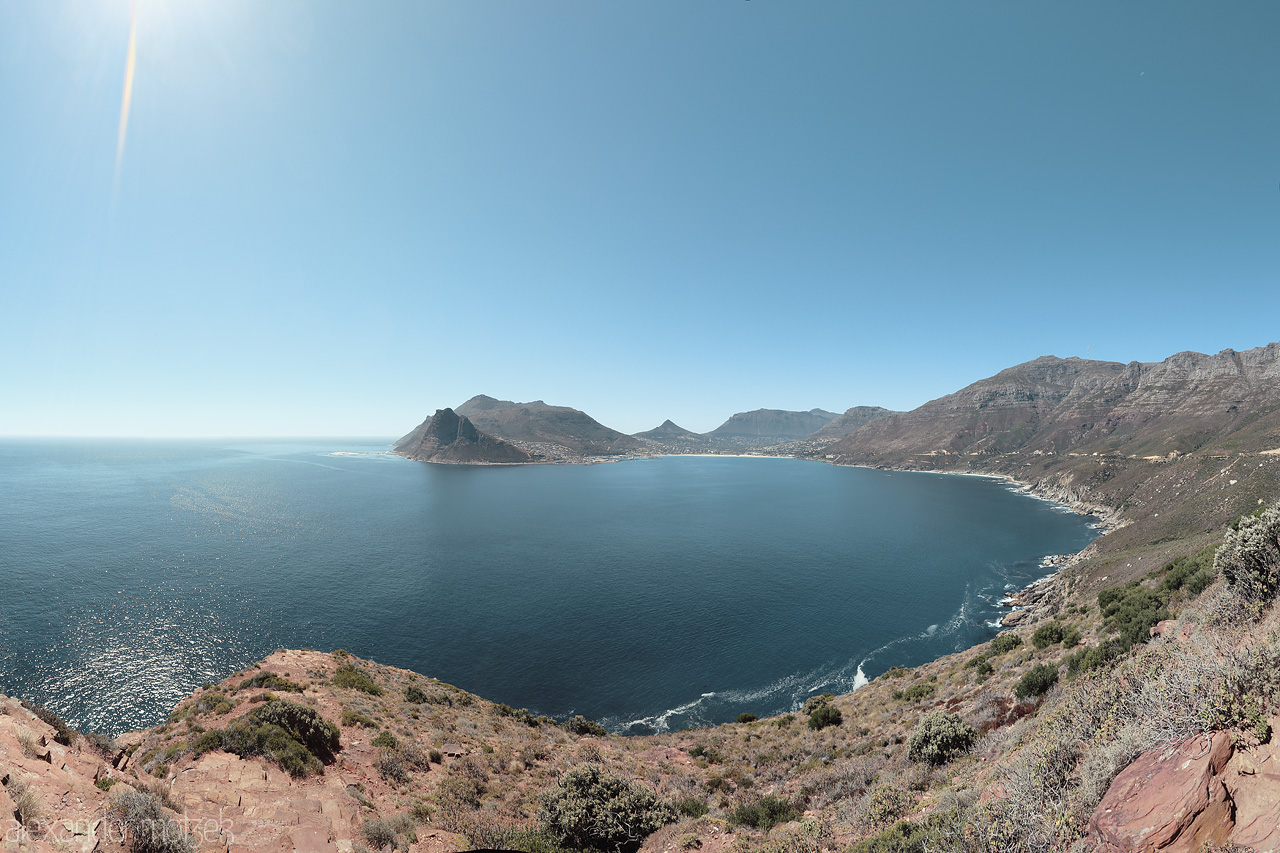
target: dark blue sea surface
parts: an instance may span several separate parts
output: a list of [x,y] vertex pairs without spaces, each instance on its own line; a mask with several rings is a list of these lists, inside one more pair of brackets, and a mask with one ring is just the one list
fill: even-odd
[[467,467],[420,464],[387,454],[385,441],[299,441],[4,440],[0,447],[0,691],[46,703],[82,730],[122,731],[156,723],[195,686],[222,678],[280,647],[339,649],[436,677],[496,701],[557,717],[581,713],[617,731],[645,732],[727,721],[747,710],[763,715],[794,709],[815,691],[848,691],[895,664],[914,665],[988,639],[1004,593],[1045,574],[1042,557],[1080,550],[1096,536],[1091,520],[987,478],[876,471],[787,459],[678,457],[588,466]]

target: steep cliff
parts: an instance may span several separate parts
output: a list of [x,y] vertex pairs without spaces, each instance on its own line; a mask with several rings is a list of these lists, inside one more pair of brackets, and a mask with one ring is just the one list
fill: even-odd
[[395,445],[396,452],[413,460],[460,464],[524,463],[532,461],[530,454],[515,446],[478,430],[468,418],[459,415],[448,407],[437,411]]

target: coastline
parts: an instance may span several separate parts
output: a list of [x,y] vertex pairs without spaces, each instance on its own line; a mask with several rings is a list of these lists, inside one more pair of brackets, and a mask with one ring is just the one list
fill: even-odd
[[1001,606],[1013,608],[999,622],[1006,629],[1036,623],[1057,614],[1065,592],[1066,571],[1078,565],[1096,553],[1096,546],[1105,536],[1129,523],[1113,508],[1079,500],[1060,484],[1046,484],[1039,480],[1029,483],[998,472],[924,470],[898,466],[861,465],[825,460],[815,460],[846,467],[959,476],[981,477],[999,480],[1011,486],[1013,490],[1033,498],[1062,506],[1078,514],[1092,516],[1098,519],[1095,529],[1099,531],[1099,536],[1078,552],[1064,555],[1046,555],[1044,567],[1053,570],[1001,599]]

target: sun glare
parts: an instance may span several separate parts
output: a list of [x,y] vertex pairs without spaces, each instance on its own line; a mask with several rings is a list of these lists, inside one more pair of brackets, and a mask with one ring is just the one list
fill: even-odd
[[130,16],[130,30],[118,130],[115,172],[115,179],[118,185],[126,139],[136,64],[137,44],[137,15],[138,7],[137,0],[132,0]]

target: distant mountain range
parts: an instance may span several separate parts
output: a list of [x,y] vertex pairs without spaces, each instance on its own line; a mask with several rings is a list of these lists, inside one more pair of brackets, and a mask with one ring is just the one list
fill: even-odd
[[923,456],[993,456],[1012,453],[1065,454],[1116,454],[1139,457],[1156,457],[1195,452],[1258,450],[1280,447],[1280,342],[1242,352],[1227,349],[1213,356],[1184,351],[1157,363],[1119,363],[1047,356],[1016,366],[911,411],[873,420],[826,450],[865,464],[892,464]]
[[697,434],[670,421],[631,437],[603,425],[580,410],[538,401],[521,403],[477,395],[454,410],[442,409],[396,446],[405,455],[442,461],[572,461],[637,453],[689,452],[776,447],[778,452],[813,456],[848,464],[940,470],[980,470],[1025,475],[1066,469],[1053,461],[1097,455],[1135,459],[1167,459],[1180,456],[1280,450],[1280,342],[1240,352],[1228,349],[1212,356],[1187,351],[1155,363],[1122,363],[1046,356],[1011,368],[905,413],[858,405],[839,415],[817,408],[806,411],[762,409],[735,414],[710,433]]
[[801,412],[770,409],[759,409],[748,412],[734,414],[726,422],[706,435],[719,438],[741,438],[779,440],[803,439],[839,417],[836,413],[816,408],[806,412]]

